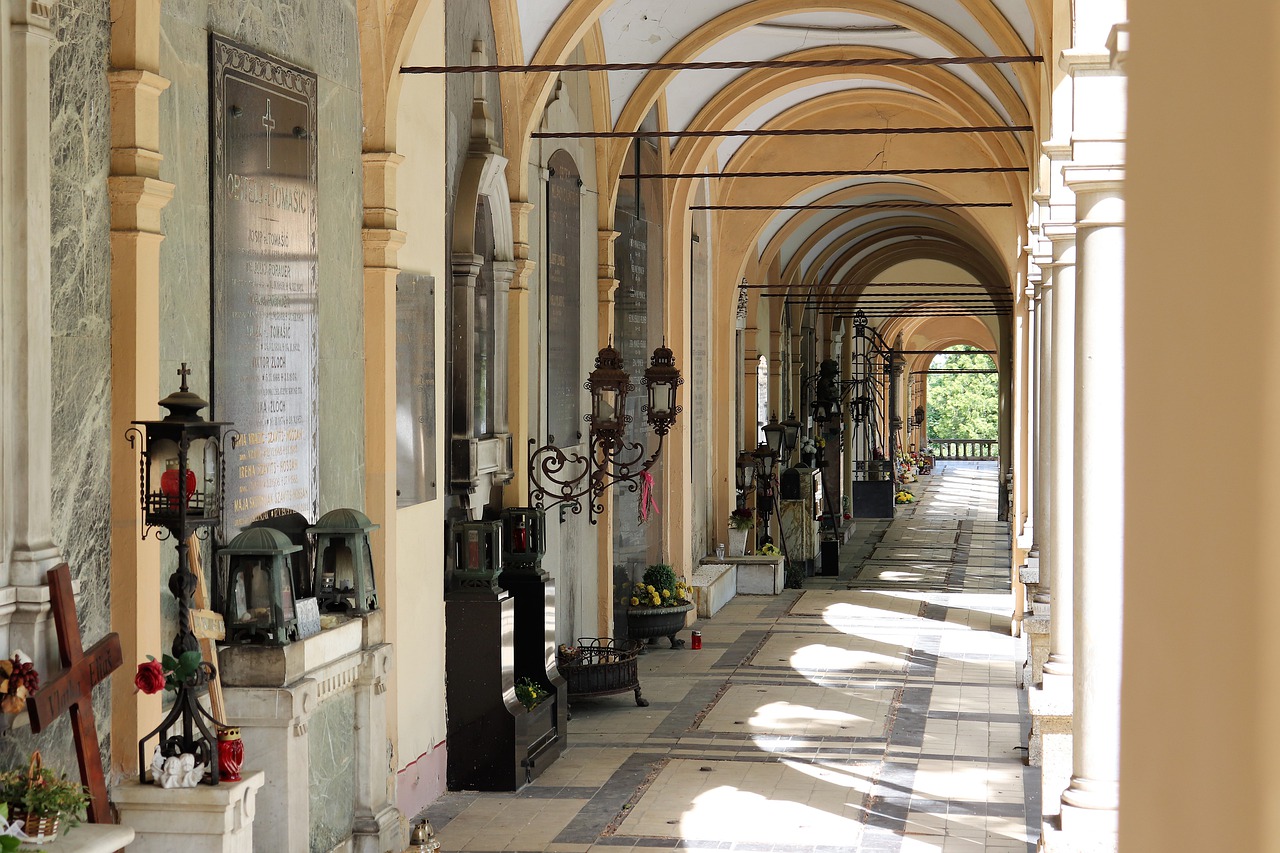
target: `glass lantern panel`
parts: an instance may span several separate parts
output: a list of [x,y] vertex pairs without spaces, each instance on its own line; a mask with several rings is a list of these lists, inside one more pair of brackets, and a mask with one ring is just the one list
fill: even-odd
[[483,540],[482,531],[475,529],[466,529],[464,535],[463,552],[460,556],[463,569],[467,571],[483,571]]
[[375,591],[375,584],[373,568],[373,563],[370,543],[367,536],[361,536],[361,547],[362,561],[361,568],[364,584],[364,593],[366,597],[371,597]]
[[294,594],[291,573],[282,560],[277,562],[275,567],[278,571],[280,587],[280,604],[283,619],[287,621],[295,618],[294,603]]
[[325,552],[325,582],[333,590],[339,592],[352,592],[355,588],[355,576],[354,555],[345,540],[331,540],[329,546]]

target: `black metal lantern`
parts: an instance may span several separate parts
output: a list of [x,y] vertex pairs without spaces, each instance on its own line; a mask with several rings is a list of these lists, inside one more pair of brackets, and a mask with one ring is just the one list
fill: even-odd
[[227,642],[232,644],[245,643],[271,645],[283,645],[299,639],[294,587],[290,556],[302,550],[281,532],[267,527],[250,527],[239,534],[225,547],[218,550],[219,568],[217,583],[216,607],[223,614]]
[[623,368],[624,363],[620,353],[611,344],[599,350],[594,367],[583,387],[592,395],[592,412],[587,418],[593,432],[607,446],[612,446],[621,440],[624,429],[630,419],[625,410],[627,395],[636,388]]
[[315,577],[313,591],[321,607],[330,612],[344,612],[355,615],[362,615],[378,609],[369,532],[380,528],[359,510],[346,508],[329,511],[307,532],[316,537]]
[[853,418],[856,423],[862,423],[866,421],[869,415],[870,401],[867,397],[861,396],[853,399]]
[[823,400],[819,399],[814,401],[813,408],[815,422],[823,424],[834,421],[839,421],[841,414],[841,409],[839,400]]
[[453,558],[453,568],[451,588],[471,588],[489,590],[497,590],[496,581],[503,568],[503,522],[499,520],[489,521],[455,521],[450,526],[451,547]]
[[785,435],[785,427],[778,423],[776,414],[771,414],[769,421],[762,429],[764,436],[764,445],[771,449],[776,457],[780,457],[784,449]]
[[141,430],[131,429],[126,434],[132,446],[139,435],[143,443],[141,467],[143,517],[146,526],[164,528],[177,538],[186,538],[194,529],[215,524],[220,520],[223,482],[222,453],[222,433],[229,423],[207,421],[198,413],[209,404],[189,389],[186,381],[189,370],[182,363],[180,389],[158,402],[169,412],[163,419],[156,421],[133,421]]
[[756,465],[756,475],[758,479],[771,482],[773,471],[778,459],[778,453],[766,443],[761,443],[753,454]]
[[648,403],[646,407],[649,423],[657,435],[666,435],[683,408],[677,404],[677,389],[684,381],[675,365],[673,352],[664,344],[654,350],[651,359],[651,364],[646,370],[642,381],[648,391]]
[[744,450],[739,455],[736,461],[736,484],[738,489],[745,491],[751,489],[753,485],[756,465],[756,458],[752,452]]
[[783,458],[788,458],[797,445],[802,424],[796,416],[793,411],[781,425],[784,431],[783,436],[783,447],[782,454]]
[[529,567],[538,565],[546,550],[545,512],[535,508],[527,507],[515,507],[505,509],[501,512],[503,561],[515,567]]

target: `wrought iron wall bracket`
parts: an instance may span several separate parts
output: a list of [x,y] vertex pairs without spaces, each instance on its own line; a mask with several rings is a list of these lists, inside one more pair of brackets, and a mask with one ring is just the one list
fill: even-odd
[[528,466],[531,506],[544,510],[563,504],[575,515],[582,514],[585,497],[590,523],[596,524],[598,515],[604,511],[603,495],[609,488],[625,484],[627,491],[634,493],[639,490],[642,475],[652,469],[660,456],[666,431],[658,431],[658,446],[646,459],[644,443],[608,439],[592,434],[587,453],[568,452],[551,443],[535,449],[536,441],[529,439],[530,453]]

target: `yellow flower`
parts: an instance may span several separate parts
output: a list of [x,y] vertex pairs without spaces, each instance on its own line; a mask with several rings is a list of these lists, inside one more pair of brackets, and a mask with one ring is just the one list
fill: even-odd
[[665,598],[669,598],[671,594],[670,590],[665,589],[663,590],[662,591],[662,597]]
[[639,604],[639,600],[638,598],[633,596],[630,600],[630,604],[633,606],[637,606]]

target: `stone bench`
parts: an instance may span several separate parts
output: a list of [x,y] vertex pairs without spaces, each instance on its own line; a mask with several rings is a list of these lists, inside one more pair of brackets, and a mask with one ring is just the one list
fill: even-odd
[[732,599],[738,590],[738,566],[731,562],[704,562],[693,572],[691,585],[698,618],[710,618]]
[[785,583],[784,559],[780,556],[774,557],[756,555],[752,556],[729,558],[731,562],[736,563],[738,571],[736,589],[737,593],[743,595],[777,595],[782,593]]

